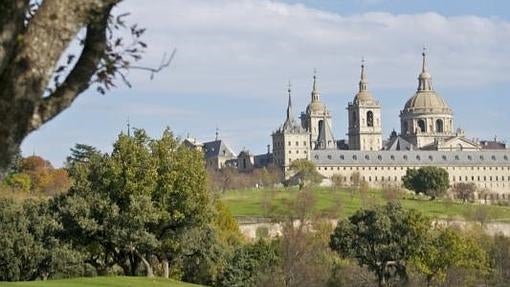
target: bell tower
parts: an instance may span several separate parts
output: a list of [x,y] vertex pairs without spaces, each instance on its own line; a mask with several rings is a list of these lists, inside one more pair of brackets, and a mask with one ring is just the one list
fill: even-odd
[[382,134],[381,111],[381,107],[372,95],[368,89],[368,83],[365,71],[365,65],[364,60],[362,60],[361,69],[361,73],[358,92],[355,96],[353,102],[348,103],[348,129],[349,149],[354,150],[382,150]]

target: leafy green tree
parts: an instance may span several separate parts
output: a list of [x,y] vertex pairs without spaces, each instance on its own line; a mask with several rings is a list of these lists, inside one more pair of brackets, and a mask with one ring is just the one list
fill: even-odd
[[218,281],[217,287],[252,287],[259,286],[259,282],[261,275],[266,273],[279,263],[278,245],[278,241],[271,241],[259,240],[254,243],[250,243],[238,247],[228,261],[224,271]]
[[66,232],[68,237],[73,239],[74,244],[81,246],[90,252],[88,260],[100,273],[106,273],[111,266],[117,264],[122,267],[126,275],[135,275],[139,267],[142,263],[148,276],[153,276],[153,269],[150,263],[150,257],[160,244],[155,235],[148,230],[149,224],[155,224],[162,218],[163,214],[152,199],[157,186],[157,161],[153,156],[150,148],[151,140],[142,130],[137,130],[133,137],[121,134],[115,143],[112,153],[92,157],[88,163],[78,170],[84,173],[74,177],[75,183],[69,193],[58,200],[55,205],[61,215]]
[[431,286],[434,281],[444,282],[446,278],[448,269],[453,268],[461,268],[468,269],[474,272],[478,271],[487,272],[489,267],[486,253],[476,241],[457,231],[450,228],[439,228],[441,229],[431,231],[428,236],[419,252],[413,259],[414,264],[417,268],[425,277],[427,286]]
[[72,169],[74,165],[79,163],[82,164],[90,162],[90,161],[93,157],[98,156],[101,154],[95,147],[89,145],[76,143],[74,147],[70,149],[71,155],[67,157],[66,162],[66,166],[68,169]]
[[[161,243],[157,255],[164,265],[167,271],[169,265],[181,251],[179,242],[182,235],[186,229],[204,227],[211,223],[213,210],[211,204],[211,199],[206,187],[206,177],[205,164],[203,160],[203,154],[199,151],[188,148],[177,141],[167,128],[161,139],[153,141],[150,146],[155,161],[157,174],[156,185],[152,194],[152,200],[163,214],[158,221],[150,226],[150,230]],[[165,271],[165,278],[169,273]]]
[[403,182],[404,186],[408,189],[413,190],[417,193],[422,193],[431,197],[432,200],[439,196],[445,194],[449,186],[449,178],[448,173],[445,169],[437,167],[431,166],[426,167],[422,167],[418,169],[408,169],[405,176],[403,178]]
[[430,227],[430,221],[421,214],[413,210],[405,210],[397,203],[392,202],[382,207],[371,209],[360,210],[346,220],[340,220],[331,237],[330,247],[343,257],[355,259],[360,265],[365,266],[377,276],[378,286],[385,286],[389,280],[396,277],[407,280],[407,263],[419,250],[424,240],[423,235]]
[[187,247],[184,234],[191,229],[205,227],[211,222],[211,202],[205,186],[206,177],[202,154],[198,151],[187,148],[180,144],[169,130],[165,131],[160,139],[150,139],[143,130],[135,130],[133,137],[121,133],[115,143],[112,153],[99,155],[92,152],[85,162],[79,162],[70,168],[74,181],[73,186],[68,194],[57,199],[54,206],[61,215],[67,235],[76,244],[88,252],[88,261],[102,274],[107,273],[110,268],[116,264],[122,267],[126,275],[136,275],[142,264],[148,276],[154,276],[154,262],[160,261],[164,263],[165,276],[169,276],[169,263],[177,260]]
[[30,200],[20,203],[7,199],[0,199],[0,229],[3,233],[0,237],[0,281],[12,281],[54,278],[81,275],[83,270],[82,258],[80,253],[72,249],[69,245],[59,241],[57,235],[62,229],[55,217],[51,214],[45,201],[38,202]]
[[321,182],[324,177],[317,171],[314,163],[308,160],[304,159],[293,160],[289,168],[293,172],[293,176],[289,179],[289,183],[293,184],[297,183],[301,186],[307,183],[317,184]]

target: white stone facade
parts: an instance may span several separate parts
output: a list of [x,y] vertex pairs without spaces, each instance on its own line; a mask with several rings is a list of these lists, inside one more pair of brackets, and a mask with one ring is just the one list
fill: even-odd
[[283,126],[273,134],[273,145],[274,163],[285,171],[294,159],[309,159],[315,163],[319,172],[328,178],[338,174],[344,176],[347,185],[351,182],[353,174],[357,174],[371,186],[380,186],[386,184],[401,185],[403,177],[408,169],[413,169],[425,166],[437,166],[447,170],[452,185],[459,182],[474,183],[482,190],[490,191],[490,199],[510,199],[510,150],[482,150],[479,143],[466,139],[462,131],[454,129],[453,111],[447,104],[432,88],[432,77],[426,70],[426,58],[423,52],[422,70],[418,78],[418,88],[415,94],[408,100],[400,113],[401,125],[400,136],[394,131],[384,146],[382,139],[381,106],[368,90],[366,77],[363,64],[358,93],[348,105],[348,150],[338,148],[339,144],[334,139],[331,129],[331,117],[325,104],[320,101],[315,78],[312,93],[312,99],[301,119],[301,126],[292,119],[289,88],[289,106],[287,110],[287,118]]

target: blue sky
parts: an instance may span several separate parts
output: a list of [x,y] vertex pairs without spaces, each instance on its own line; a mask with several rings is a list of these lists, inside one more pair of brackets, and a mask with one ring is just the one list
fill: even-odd
[[190,135],[203,141],[213,139],[216,127],[220,128],[220,136],[237,152],[246,147],[255,153],[264,152],[271,140],[270,135],[284,120],[287,82],[292,81],[295,115],[304,109],[309,101],[313,69],[317,69],[321,97],[333,114],[333,129],[337,139],[345,138],[347,122],[346,107],[356,92],[361,57],[366,57],[369,88],[383,106],[383,128],[386,137],[393,128],[399,129],[398,112],[416,89],[421,60],[421,48],[426,45],[429,52],[429,68],[436,92],[443,96],[455,112],[455,126],[463,128],[469,138],[493,138],[510,139],[508,107],[510,38],[510,1],[450,0],[446,1],[390,0],[309,0],[305,1],[235,0],[153,0],[150,5],[140,0],[125,0],[118,6],[117,13],[131,12],[130,20],[148,28],[145,39],[149,46],[143,61],[143,65],[156,65],[163,54],[177,47],[177,54],[170,68],[156,75],[153,80],[144,72],[132,71],[129,75],[134,88],[121,87],[104,96],[91,90],[81,95],[72,107],[28,137],[21,147],[25,155],[35,153],[51,160],[54,165],[60,166],[75,143],[91,144],[105,151],[111,150],[111,145],[130,117],[132,126],[146,129],[152,136],[158,136],[167,125],[180,137]]

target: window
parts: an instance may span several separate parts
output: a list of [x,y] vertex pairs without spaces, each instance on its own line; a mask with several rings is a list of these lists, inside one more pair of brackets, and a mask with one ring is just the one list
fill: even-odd
[[295,143],[296,146],[299,146],[299,144],[297,140]]
[[373,127],[373,113],[372,111],[368,111],[366,117],[367,115],[367,126],[369,127]]
[[437,119],[435,125],[436,123],[436,132],[439,133],[443,133],[444,128],[443,127],[443,121],[441,119]]
[[354,159],[352,160],[357,160],[357,156],[355,155],[354,154],[352,158]]
[[419,155],[417,155],[416,158],[418,160],[420,160],[421,159]]
[[326,157],[330,160],[333,158],[331,157],[333,156],[329,155]]
[[382,160],[382,156],[380,155],[378,155],[378,159],[381,160]]
[[428,157],[430,161],[433,161],[433,156],[432,155],[428,155],[430,156]]
[[344,155],[340,155],[340,159],[343,160],[344,160]]
[[390,156],[391,160],[395,160],[395,156],[393,155]]
[[442,158],[443,160],[447,160],[447,156],[445,155],[443,155]]
[[291,146],[291,142],[289,140],[288,142],[288,146]]
[[425,121],[423,119],[419,119],[421,120],[418,120],[417,125],[418,123],[419,131],[422,132],[426,132],[426,130]]
[[365,155],[365,159],[368,160],[370,159],[369,155]]
[[409,159],[408,158],[407,155],[404,155],[403,158],[405,160]]

